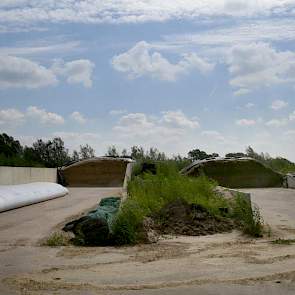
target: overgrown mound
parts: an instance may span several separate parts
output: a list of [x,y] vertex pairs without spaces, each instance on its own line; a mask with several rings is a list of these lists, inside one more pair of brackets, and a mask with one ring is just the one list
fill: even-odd
[[230,231],[235,227],[241,228],[242,232],[255,236],[261,236],[262,222],[258,209],[252,209],[250,200],[241,195],[234,196],[229,192],[230,196],[226,196],[215,188],[217,184],[204,176],[193,178],[180,175],[176,167],[169,163],[163,163],[157,166],[156,173],[144,173],[133,177],[128,186],[128,198],[119,206],[120,200],[116,198],[109,198],[102,200],[98,208],[80,219],[66,225],[65,230],[71,230],[75,235],[75,242],[81,245],[121,245],[151,242],[155,242],[160,234],[190,235],[194,236],[211,234]]
[[162,234],[188,235],[193,236],[199,236],[231,231],[235,226],[234,222],[231,219],[211,214],[204,206],[197,204],[190,204],[186,201],[182,199],[177,199],[163,207],[153,218],[155,222],[157,231]]

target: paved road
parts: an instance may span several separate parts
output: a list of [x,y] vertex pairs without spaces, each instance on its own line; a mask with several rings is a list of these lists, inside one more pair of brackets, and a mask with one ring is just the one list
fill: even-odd
[[[284,236],[288,236],[290,234],[295,234],[292,229],[295,228],[295,189],[268,188],[263,189],[245,189],[241,191],[250,192],[252,201],[259,207],[265,222],[269,224],[274,232],[280,234]],[[290,229],[288,232],[288,227]]]
[[[264,189],[244,190],[252,193],[252,200],[260,206],[266,222],[272,226],[272,236],[257,240],[244,237],[238,232],[200,237],[181,237],[163,240],[156,244],[117,248],[107,247],[82,248],[76,247],[39,247],[34,244],[40,237],[51,229],[65,217],[95,203],[96,192],[89,193],[91,201],[82,208],[80,203],[88,193],[81,188],[74,205],[65,203],[62,209],[57,205],[46,212],[46,221],[44,221],[42,212],[35,212],[33,206],[12,211],[0,216],[0,223],[4,230],[0,232],[0,280],[0,294],[8,295],[13,294],[47,295],[51,294],[92,295],[96,294],[113,295],[117,294],[128,295],[203,294],[207,295],[220,294],[233,295],[240,294],[295,295],[295,245],[277,245],[270,242],[279,237],[284,238],[295,238],[295,190],[279,189]],[[17,218],[22,224],[22,231],[17,229]],[[113,193],[111,189],[102,194]],[[27,237],[26,230],[33,236]],[[18,245],[24,239],[23,246]],[[73,208],[68,212],[68,206]],[[36,208],[45,204],[38,204]],[[12,236],[17,233],[17,238]],[[58,214],[55,210],[61,210]]]
[[0,213],[0,245],[33,245],[50,233],[54,227],[73,215],[80,213],[98,204],[99,201],[103,196],[116,195],[121,192],[121,188],[69,188],[69,194],[63,197],[8,211]]

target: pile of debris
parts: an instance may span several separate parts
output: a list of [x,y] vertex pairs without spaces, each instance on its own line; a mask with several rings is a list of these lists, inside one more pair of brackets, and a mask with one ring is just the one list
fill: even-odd
[[177,199],[163,207],[153,218],[155,222],[156,227],[155,228],[159,234],[189,235],[190,236],[199,236],[231,231],[235,226],[234,222],[230,219],[221,217],[214,216],[204,207],[198,204],[188,204],[185,200],[181,199]]

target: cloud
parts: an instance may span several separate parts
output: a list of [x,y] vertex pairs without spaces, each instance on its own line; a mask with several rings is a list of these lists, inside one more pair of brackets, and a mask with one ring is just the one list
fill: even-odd
[[27,111],[23,111],[13,108],[6,109],[0,110],[0,125],[6,125],[8,126],[13,125],[17,125],[26,123],[28,120],[32,120],[36,123],[39,123],[47,125],[59,125],[64,124],[65,120],[62,116],[56,113],[51,112],[47,112],[45,109],[39,108],[36,106],[30,106],[25,110]]
[[190,128],[192,129],[200,127],[200,126],[199,122],[195,119],[190,119],[180,110],[176,110],[178,111],[168,111],[162,112],[163,118],[162,116],[162,121],[176,127],[185,128]]
[[255,89],[263,87],[269,87],[278,84],[294,82],[295,80],[295,53],[290,51],[278,51],[270,46],[269,44],[263,43],[253,43],[251,44],[234,46],[229,55],[227,62],[229,66],[229,71],[232,77],[230,81],[230,85],[235,88],[238,88],[238,91],[249,92]]
[[11,56],[0,56],[0,88],[22,87],[29,88],[36,88],[43,87],[51,85],[55,85],[57,82],[57,78],[52,71],[42,66],[35,62],[23,58]]
[[201,132],[202,136],[204,136],[210,139],[217,140],[215,141],[222,142],[226,142],[226,140],[224,136],[219,132],[214,130],[206,130]]
[[119,109],[115,110],[110,110],[109,113],[111,116],[115,116],[125,114],[123,113],[127,113],[127,110],[123,109]]
[[85,118],[80,112],[76,111],[74,112],[69,116],[73,119],[73,120],[81,124],[85,124],[86,123],[86,119]]
[[277,100],[273,101],[270,107],[271,109],[275,110],[279,110],[286,107],[288,104],[288,103],[282,100]]
[[2,0],[0,6],[0,19],[2,23],[30,24],[47,23],[129,23],[160,22],[177,19],[184,20],[190,20],[202,17],[219,16],[253,16],[274,14],[275,15],[286,14],[290,13],[294,4],[294,0],[261,0],[263,1],[251,0],[246,1],[238,0],[214,0],[205,2],[200,0],[176,0],[172,1],[150,0],[128,0],[106,1],[94,0],[90,1],[78,0],[45,0],[41,1],[19,0]]
[[294,121],[295,119],[295,111],[293,111],[289,116],[289,120],[292,121]]
[[240,96],[245,95],[251,92],[249,89],[242,88],[234,92],[235,97],[236,96]]
[[266,122],[265,125],[269,127],[280,127],[284,126],[288,124],[288,119],[283,118],[281,119],[272,119]]
[[291,139],[293,142],[295,139],[295,130],[288,130],[284,132],[284,136],[288,139]]
[[250,102],[246,104],[245,107],[248,108],[252,108],[256,105]]
[[254,43],[259,42],[267,42],[278,41],[295,40],[295,22],[294,18],[289,18],[284,17],[280,18],[269,18],[254,20],[256,19],[243,19],[243,22],[239,24],[235,23],[231,25],[221,26],[218,28],[215,27],[195,33],[176,34],[164,35],[164,42],[157,43],[160,47],[168,49],[178,49],[184,47],[193,46],[197,48],[201,46],[206,48],[208,51],[208,46],[213,47],[218,47],[219,49],[228,48],[237,45]]
[[153,51],[151,45],[144,41],[139,42],[133,47],[126,52],[113,57],[112,61],[112,65],[115,70],[128,74],[128,78],[133,79],[144,76],[150,77],[156,79],[170,81],[176,81],[179,77],[187,74],[194,70],[196,70],[203,74],[210,72],[214,67],[214,66],[198,56],[194,53],[183,55],[182,59],[177,63],[171,63],[158,52]]
[[236,121],[236,125],[243,126],[252,126],[256,124],[257,123],[256,120],[248,119],[240,119]]
[[8,108],[10,109],[6,109],[0,110],[0,125],[18,125],[24,122],[25,116],[23,113],[18,110],[13,108]]
[[79,59],[81,60],[76,60],[69,62],[65,62],[61,60],[55,62],[52,67],[52,70],[56,75],[65,77],[68,83],[70,84],[74,84],[81,83],[86,87],[88,88],[92,86],[92,76],[93,70],[95,66],[92,62],[86,59]]
[[26,113],[26,117],[30,118],[31,119],[40,121],[43,124],[52,124],[57,125],[64,124],[65,121],[63,117],[55,113],[49,112],[48,113],[45,109],[41,109],[35,106],[30,106],[29,108],[28,106]]
[[118,122],[112,129],[117,133],[119,137],[132,139],[135,142],[146,145],[148,142],[151,145],[156,145],[160,142],[176,142],[182,137],[189,132],[199,126],[199,123],[194,119],[189,119],[182,111],[178,110],[179,111],[168,111],[162,112],[160,117],[149,116],[143,113],[131,113],[124,115],[120,118]]
[[65,63],[62,61],[53,64],[52,68],[47,68],[35,62],[25,58],[6,55],[0,55],[0,88],[38,88],[55,85],[57,84],[60,76],[64,76],[69,84],[77,83],[81,83],[86,87],[91,87],[92,83],[91,77],[93,72],[94,64],[88,60],[76,60]]

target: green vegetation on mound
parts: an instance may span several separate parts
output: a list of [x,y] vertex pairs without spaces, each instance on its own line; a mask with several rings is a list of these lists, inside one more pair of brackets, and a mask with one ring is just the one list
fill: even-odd
[[[170,163],[157,164],[157,173],[153,174],[147,173],[133,177],[128,186],[128,197],[122,205],[116,217],[112,226],[112,230],[115,244],[133,244],[144,240],[143,222],[145,218],[155,216],[167,205],[180,200],[188,204],[198,205],[215,220],[222,219],[230,219],[235,222],[236,226],[241,228],[246,233],[255,236],[261,236],[262,225],[258,208],[253,211],[249,202],[238,197],[234,200],[229,201],[217,194],[214,189],[217,184],[203,176],[192,178],[180,175],[175,166]],[[231,208],[231,210],[222,210],[225,208]]]

